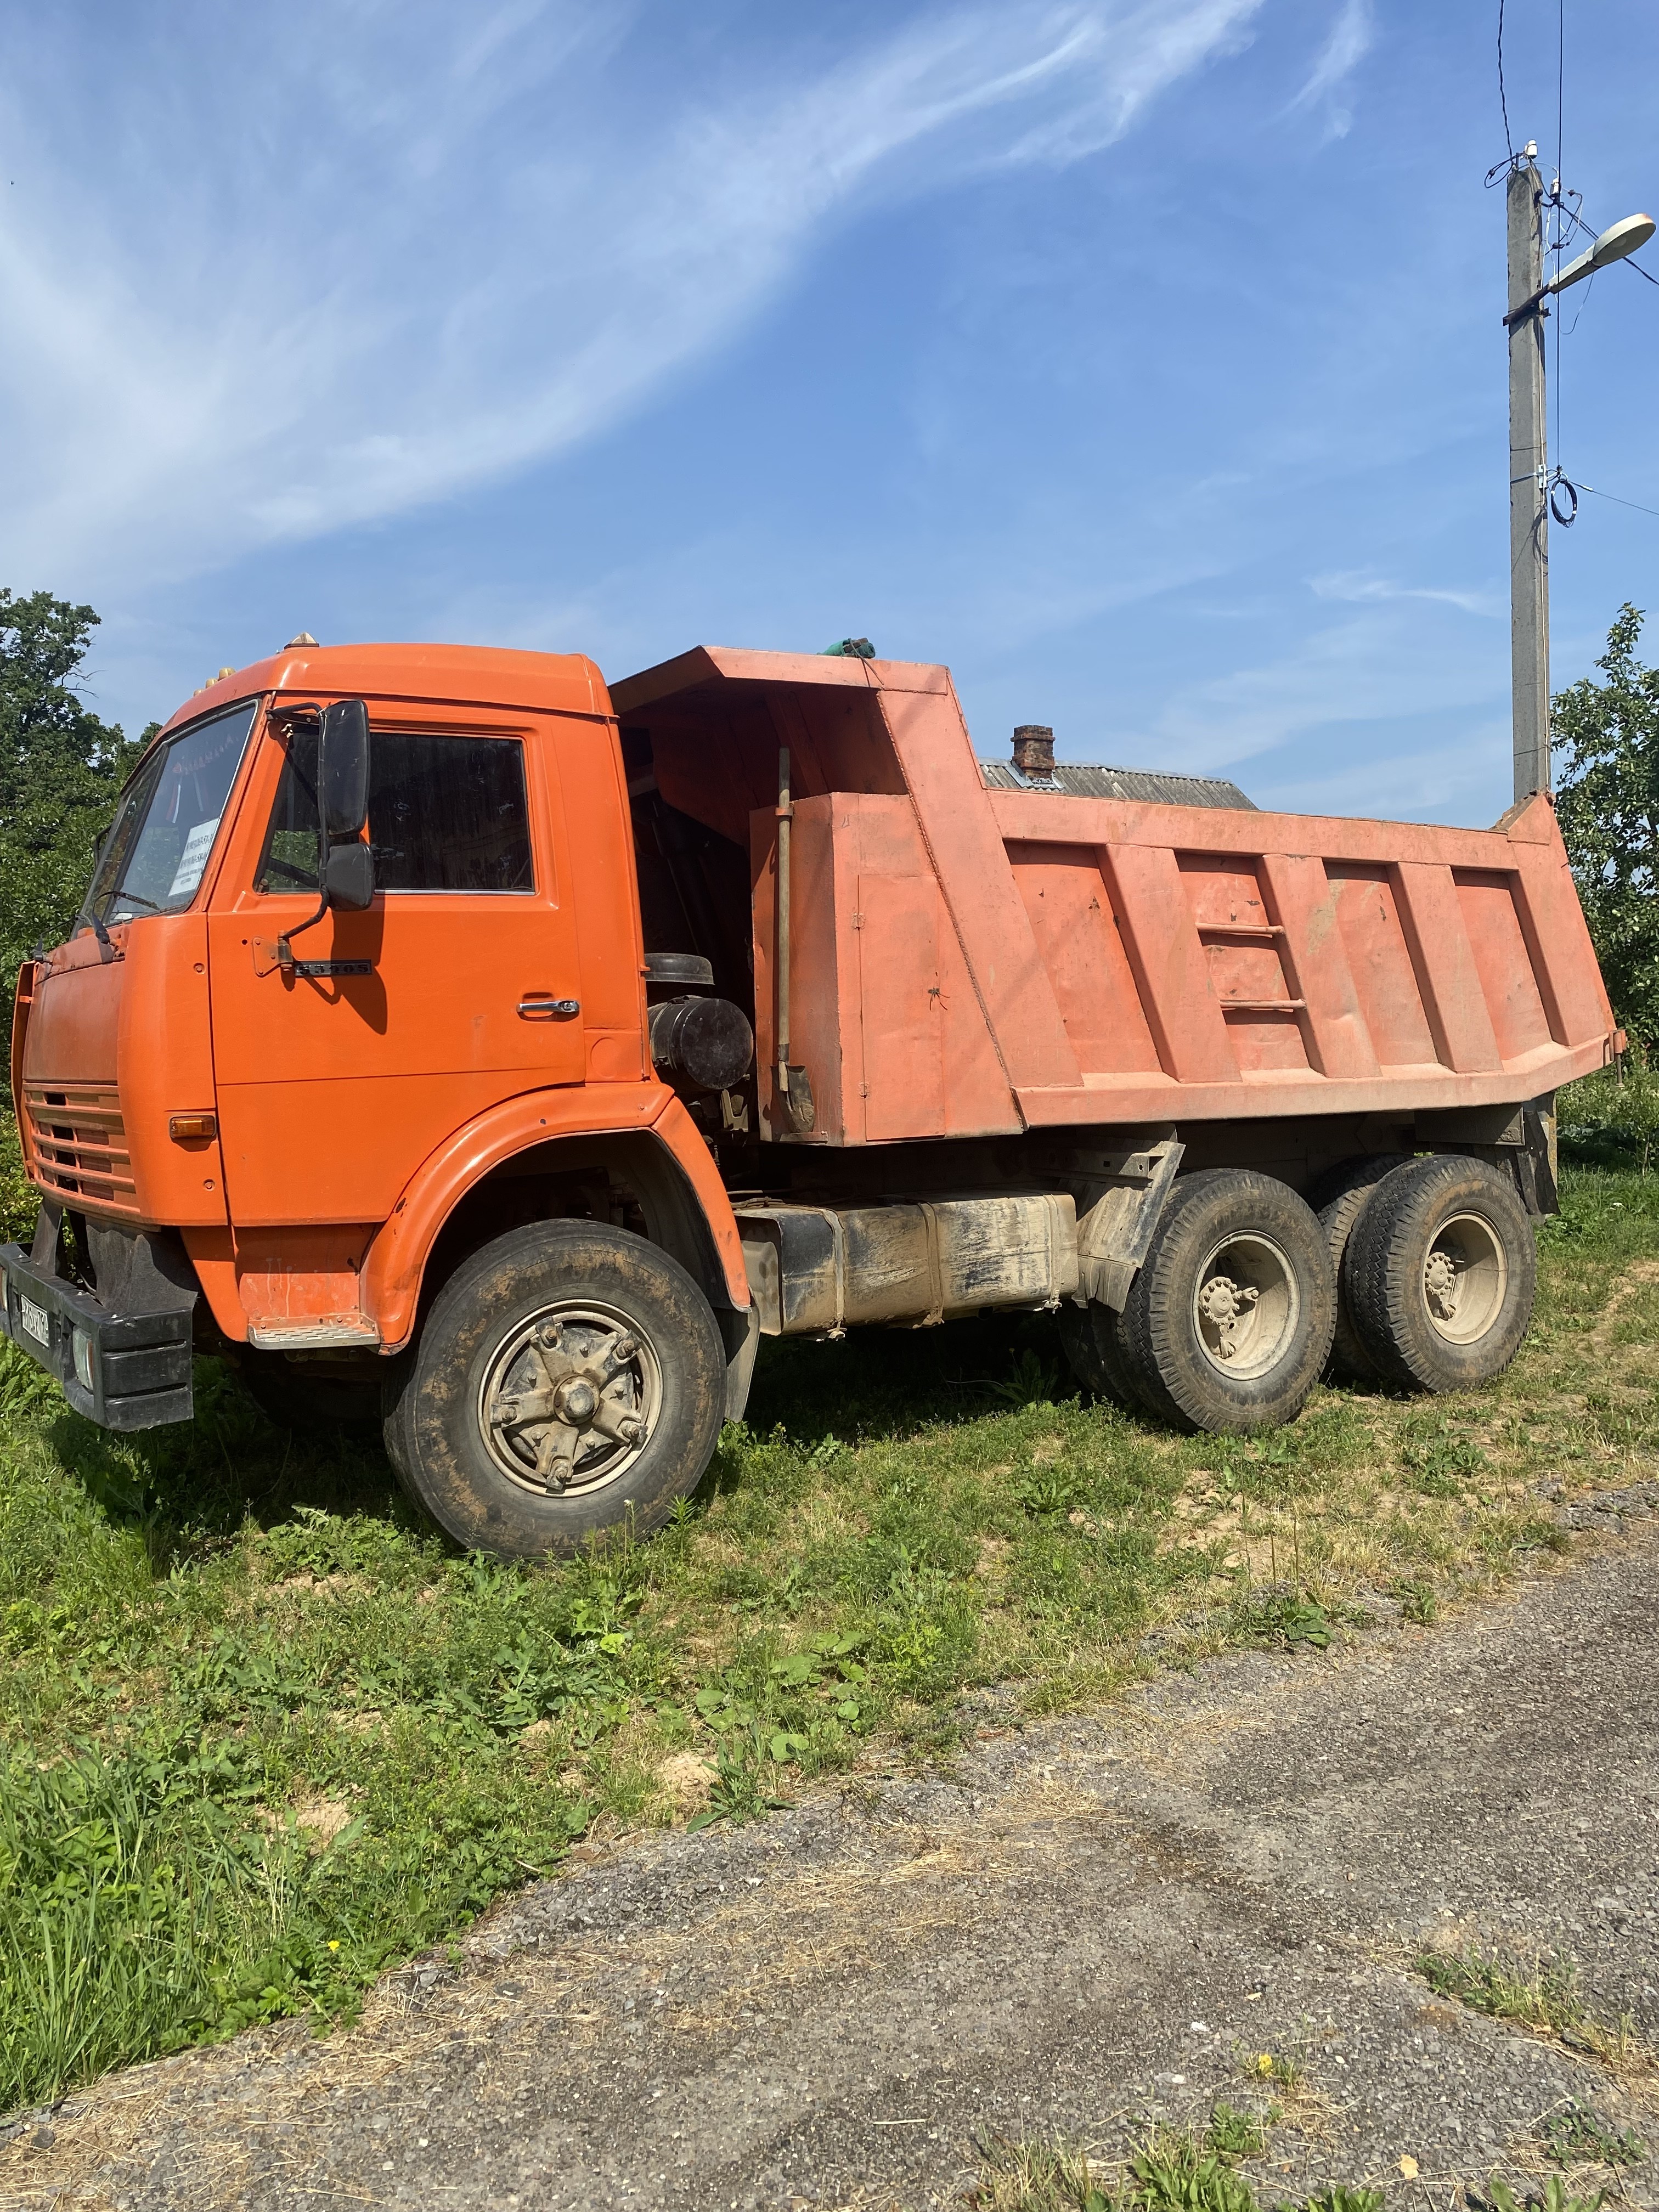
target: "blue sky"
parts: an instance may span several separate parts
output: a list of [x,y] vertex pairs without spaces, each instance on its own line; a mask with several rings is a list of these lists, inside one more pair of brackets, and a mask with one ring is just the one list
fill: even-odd
[[[1502,152],[1491,0],[998,0],[988,5],[536,4],[144,0],[44,10],[12,3],[0,100],[0,404],[9,432],[0,580],[92,602],[103,615],[90,684],[98,710],[133,727],[305,627],[321,638],[445,638],[589,652],[615,678],[701,641],[811,648],[865,632],[883,653],[951,664],[981,753],[1001,753],[1016,720],[1052,722],[1064,757],[1232,773],[1263,803],[1473,822],[1494,819],[1509,799],[1503,209],[1481,178]],[[1565,0],[1564,170],[1594,225],[1659,202],[1659,12],[1627,0]],[[1567,295],[1559,458],[1581,481],[1659,509],[1652,394],[1659,290],[1620,269]],[[1553,547],[1557,683],[1585,672],[1620,600],[1652,598],[1659,520],[1592,496]],[[1556,0],[1508,0],[1507,79],[1514,135],[1556,147]]]

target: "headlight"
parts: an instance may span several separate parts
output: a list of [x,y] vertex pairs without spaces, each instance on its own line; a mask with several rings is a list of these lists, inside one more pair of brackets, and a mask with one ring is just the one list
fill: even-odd
[[94,1370],[92,1341],[88,1333],[77,1327],[72,1330],[72,1347],[75,1372],[79,1382],[89,1391],[94,1388]]

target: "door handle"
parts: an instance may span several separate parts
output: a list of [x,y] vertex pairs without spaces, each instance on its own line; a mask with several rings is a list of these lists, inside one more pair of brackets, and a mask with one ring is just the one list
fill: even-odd
[[567,1019],[580,1014],[580,1004],[578,1000],[536,995],[521,998],[517,1010],[520,1018],[527,1019]]

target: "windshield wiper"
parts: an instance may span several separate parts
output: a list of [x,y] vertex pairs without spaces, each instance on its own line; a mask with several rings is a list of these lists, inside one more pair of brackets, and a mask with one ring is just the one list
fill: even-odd
[[[102,912],[86,907],[77,919],[77,927],[82,922],[91,929],[100,947],[100,957],[106,961],[122,957],[112,939]],[[122,891],[108,901],[107,907],[112,908],[124,901],[156,913],[165,913],[167,908],[137,893]]]
[[114,896],[109,902],[111,908],[124,902],[133,903],[155,913],[164,913],[167,910],[161,904],[139,895],[124,890]]

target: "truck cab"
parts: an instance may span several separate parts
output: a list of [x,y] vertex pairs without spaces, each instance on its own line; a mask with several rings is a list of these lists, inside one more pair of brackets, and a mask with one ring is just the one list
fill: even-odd
[[[603,679],[580,656],[374,647],[300,649],[221,680],[186,703],[158,735],[125,792],[74,936],[24,969],[15,1011],[13,1076],[27,1169],[43,1196],[34,1246],[7,1265],[8,1332],[48,1358],[76,1408],[113,1428],[190,1418],[192,1346],[228,1350],[264,1395],[349,1405],[410,1343],[432,1253],[552,1217],[639,1235],[690,1275],[708,1311],[719,1376],[711,1419],[741,1407],[751,1336],[741,1247],[708,1143],[648,1054],[646,967],[620,740]],[[372,853],[373,896],[362,908],[319,907],[319,752],[324,710],[338,700],[363,702],[369,737],[362,842]]]

